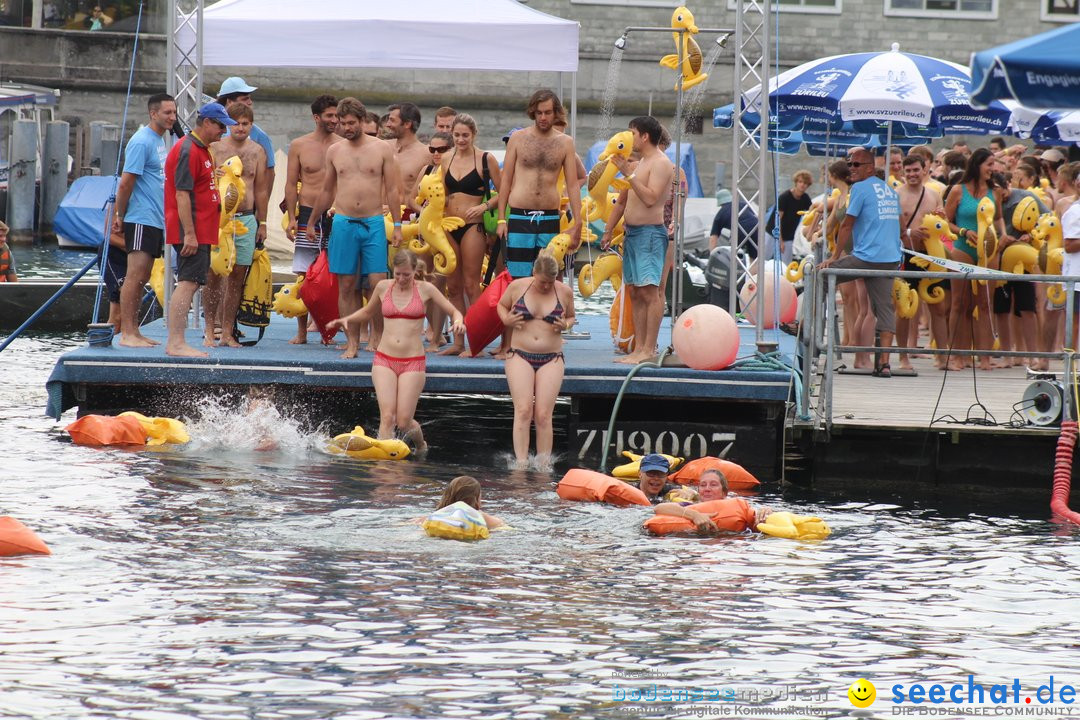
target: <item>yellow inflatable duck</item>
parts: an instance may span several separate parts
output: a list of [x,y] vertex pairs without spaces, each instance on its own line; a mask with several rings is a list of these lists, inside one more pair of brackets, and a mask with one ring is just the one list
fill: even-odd
[[610,280],[613,290],[617,291],[621,288],[622,272],[622,257],[613,251],[599,255],[594,262],[583,266],[578,275],[578,288],[584,298],[590,297],[605,281]]
[[[1039,266],[1045,274],[1060,274],[1063,262],[1064,250],[1064,244],[1061,222],[1053,212],[1048,212],[1041,215],[1031,233],[1033,246],[1039,251]],[[1058,284],[1049,284],[1047,288],[1047,297],[1056,304],[1063,304],[1066,300],[1066,294],[1063,286]]]
[[890,174],[888,178],[888,183],[891,188],[897,190],[906,183],[903,181],[898,179],[894,176]]
[[444,217],[446,198],[443,170],[440,168],[421,179],[416,204],[422,206],[418,221],[419,237],[408,246],[416,253],[432,253],[433,267],[436,272],[446,275],[452,274],[456,268],[457,258],[446,232],[463,227],[465,222],[461,217]]
[[284,286],[274,294],[272,310],[283,317],[292,318],[307,314],[307,309],[300,297],[300,288],[304,280],[304,276],[299,276],[295,282]]
[[368,437],[361,426],[356,426],[352,432],[335,436],[326,449],[333,454],[345,454],[352,458],[372,460],[403,460],[411,453],[405,441],[397,439],[382,440]]
[[[709,75],[702,73],[703,58],[700,48],[691,35],[696,34],[698,30],[692,13],[684,6],[679,6],[673,13],[670,26],[675,30],[687,31],[686,33],[678,32],[672,33],[677,53],[664,56],[659,62],[661,66],[681,71],[682,75],[681,87],[685,90],[704,82]],[[679,90],[679,82],[675,83],[675,89]],[[679,55],[685,51],[685,55]]]
[[1035,194],[1043,204],[1045,207],[1053,207],[1054,203],[1050,195],[1051,184],[1048,178],[1045,177],[1041,178],[1038,186],[1032,186],[1029,190]]
[[913,318],[918,309],[919,297],[917,290],[910,287],[905,279],[901,278],[894,278],[893,287],[893,299],[898,315],[903,318],[908,319]]
[[[977,240],[978,266],[987,267],[989,260],[995,253],[997,249],[998,239],[994,223],[996,208],[993,200],[989,195],[979,201],[977,208]],[[985,280],[980,280],[979,284],[985,284]]]
[[[926,254],[941,258],[947,258],[945,240],[955,241],[957,237],[951,230],[948,222],[941,217],[931,214],[926,214],[923,219],[921,227],[929,234],[924,243]],[[919,280],[918,291],[919,298],[928,304],[937,304],[944,300],[947,292],[939,285],[932,287],[937,281],[931,279]],[[946,267],[914,256],[911,262],[931,272],[946,272]]]
[[236,252],[234,238],[235,234],[243,234],[247,232],[246,226],[234,219],[236,213],[241,206],[246,194],[246,189],[243,177],[243,165],[240,157],[234,155],[225,161],[220,168],[223,173],[217,182],[220,205],[220,214],[218,244],[211,251],[211,268],[218,276],[227,276],[231,273],[236,261]]
[[[803,211],[798,211],[798,214],[802,216],[802,225],[809,227],[814,223],[819,213],[821,213],[823,202],[815,202],[809,210]],[[828,198],[824,203],[827,208],[827,203],[834,203],[836,199],[840,197],[840,189],[834,187]]]
[[599,156],[598,161],[590,171],[587,182],[588,195],[592,198],[595,215],[588,215],[588,222],[603,220],[606,224],[614,204],[609,197],[609,188],[619,191],[629,188],[629,183],[624,179],[616,177],[619,171],[611,159],[616,155],[628,158],[633,149],[633,136],[628,130],[617,133],[610,138],[605,148]]
[[[618,466],[612,471],[612,475],[617,478],[624,479],[631,479],[636,480],[639,476],[639,468],[640,462],[644,455],[635,454],[629,451],[623,451],[622,455],[629,459],[631,462]],[[684,458],[661,454],[669,462],[669,472],[673,471],[683,462]]]
[[813,266],[813,257],[809,255],[798,261],[792,261],[787,267],[785,271],[785,275],[788,280],[793,283],[797,282],[803,278],[807,268]]
[[799,540],[819,540],[827,538],[832,532],[824,521],[816,517],[797,515],[793,513],[782,511],[770,513],[764,522],[758,524],[757,529],[758,531],[771,536]]
[[190,438],[185,426],[181,421],[172,418],[156,417],[150,418],[133,411],[128,411],[119,415],[134,417],[140,424],[148,436],[147,446],[157,446],[165,444],[185,444],[189,442]]

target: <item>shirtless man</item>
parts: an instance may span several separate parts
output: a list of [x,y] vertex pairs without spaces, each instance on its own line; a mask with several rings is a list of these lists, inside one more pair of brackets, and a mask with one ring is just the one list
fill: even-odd
[[422,170],[431,162],[431,156],[426,146],[415,136],[420,127],[421,115],[417,106],[411,103],[400,103],[389,106],[386,127],[391,136],[396,140],[395,155],[400,170],[402,183],[399,204],[408,204],[406,194],[416,186],[416,181]]
[[434,122],[434,132],[441,132],[452,133],[453,122],[458,113],[454,108],[447,106],[443,106],[435,111]]
[[[312,205],[312,216],[317,217],[332,205],[337,209],[328,248],[329,270],[339,278],[339,316],[344,317],[358,310],[360,305],[357,283],[360,273],[366,274],[371,288],[387,277],[387,244],[383,215],[383,197],[401,197],[401,177],[391,144],[363,133],[360,128],[367,111],[359,100],[349,97],[338,103],[338,121],[345,141],[331,145],[326,152],[326,172],[322,192]],[[360,328],[354,324],[346,324],[347,343],[341,358],[355,358],[359,348]],[[394,225],[392,243],[396,248],[402,243],[400,206],[391,205],[390,210]],[[368,350],[376,349],[381,331],[381,323],[375,323]]]
[[364,134],[375,137],[379,137],[380,131],[380,120],[378,115],[374,112],[368,111],[365,118],[361,124],[361,128]]
[[[506,266],[513,279],[530,276],[533,264],[538,254],[560,230],[560,196],[558,190],[558,178],[560,170],[564,173],[567,188],[580,187],[577,170],[578,161],[573,139],[555,130],[555,121],[564,114],[560,100],[550,88],[534,91],[527,107],[527,113],[535,125],[512,133],[507,143],[501,190],[498,196],[498,224],[497,235],[506,248]],[[569,230],[572,240],[571,253],[580,245],[581,225],[581,205],[579,197],[570,197],[570,208],[575,220]]]
[[629,169],[630,161],[620,156],[613,157],[613,162],[625,176],[630,186],[626,192],[624,218],[624,279],[630,294],[635,331],[634,351],[616,361],[635,365],[654,355],[665,303],[659,291],[668,242],[664,211],[674,176],[674,165],[658,147],[663,132],[660,123],[652,116],[641,116],[630,121],[629,127],[633,137],[633,150],[641,156],[634,170]]
[[[285,208],[288,218],[287,237],[295,243],[292,270],[300,277],[304,277],[312,264],[318,257],[320,246],[318,238],[309,236],[308,225],[311,214],[311,206],[321,193],[324,185],[326,152],[334,144],[343,141],[335,132],[338,126],[337,111],[337,99],[331,95],[320,95],[311,105],[315,130],[292,141],[289,146],[287,177],[285,187]],[[307,343],[308,314],[297,317],[298,327],[297,335],[289,341],[292,345]],[[316,225],[320,230],[328,231],[332,220],[325,215],[318,219]],[[297,190],[298,182],[302,187]]]
[[[929,213],[940,214],[944,219],[944,207],[940,194],[925,185],[926,175],[925,158],[919,154],[911,153],[902,162],[904,184],[897,189],[900,200],[901,216],[901,240],[904,247],[925,253],[925,242],[928,235],[922,224],[924,216]],[[949,347],[947,321],[950,304],[947,296],[941,303],[929,304],[932,337],[938,349]],[[917,341],[918,316],[911,319],[898,316],[896,340],[898,346],[915,346],[909,336],[913,322]],[[901,369],[911,369],[911,364],[906,353],[901,353],[899,359]],[[905,255],[903,270],[917,270],[922,269],[912,263],[910,256]],[[931,285],[931,289],[936,286],[948,291],[948,282],[941,281]],[[935,355],[935,366],[943,368],[944,356]],[[908,278],[907,282],[913,288],[917,287],[918,279]]]
[[242,177],[246,190],[243,201],[234,218],[245,226],[247,232],[234,234],[236,260],[230,275],[225,279],[212,272],[208,276],[204,296],[204,308],[207,320],[205,324],[204,345],[210,347],[215,343],[215,325],[221,329],[219,345],[237,348],[241,347],[235,336],[236,315],[239,307],[248,270],[252,264],[254,250],[265,242],[267,230],[265,214],[259,215],[259,207],[264,214],[269,202],[268,196],[270,188],[266,185],[264,175],[268,170],[265,150],[249,136],[255,120],[251,106],[235,102],[228,110],[229,116],[236,121],[229,135],[212,144],[211,150],[215,163],[220,167],[233,156],[239,156],[243,167]]

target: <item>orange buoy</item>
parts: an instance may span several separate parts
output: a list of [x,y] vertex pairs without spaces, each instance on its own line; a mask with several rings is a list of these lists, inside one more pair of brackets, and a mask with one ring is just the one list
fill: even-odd
[[696,484],[704,471],[715,469],[723,473],[728,482],[729,489],[738,490],[751,490],[760,485],[760,481],[742,466],[734,462],[711,456],[707,456],[689,462],[684,465],[676,472],[668,476],[670,481],[682,484]]
[[39,539],[35,533],[18,520],[9,516],[0,516],[0,557],[33,554],[42,554],[47,555],[51,554],[49,548]]
[[65,429],[71,436],[75,444],[89,446],[141,446],[146,444],[147,434],[138,419],[132,416],[118,416],[86,415],[69,424]]
[[[720,530],[732,532],[742,532],[748,529],[754,529],[756,525],[756,513],[743,498],[727,498],[692,505],[688,508],[708,515]],[[645,521],[643,528],[656,535],[664,535],[681,532],[693,532],[696,525],[686,518],[668,515],[656,515]]]
[[652,505],[647,496],[639,489],[622,480],[585,469],[576,468],[568,471],[557,486],[556,491],[561,498],[568,500],[596,502],[603,502],[622,507],[633,505],[639,505],[648,507]]

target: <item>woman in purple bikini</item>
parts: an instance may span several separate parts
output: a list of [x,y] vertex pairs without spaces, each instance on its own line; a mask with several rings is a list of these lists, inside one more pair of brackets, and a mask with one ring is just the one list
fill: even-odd
[[553,443],[552,413],[563,379],[565,365],[562,350],[563,344],[562,331],[569,329],[575,322],[572,289],[558,279],[559,265],[549,251],[543,250],[533,264],[533,276],[513,281],[504,293],[497,308],[502,323],[513,330],[511,349],[505,364],[505,371],[515,410],[513,429],[513,445],[516,459],[520,466],[528,462],[530,425],[535,424],[537,459],[549,464]]

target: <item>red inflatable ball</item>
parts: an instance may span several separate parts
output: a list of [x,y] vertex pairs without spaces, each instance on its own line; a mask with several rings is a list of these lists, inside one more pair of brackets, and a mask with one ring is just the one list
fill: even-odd
[[739,332],[735,321],[729,313],[720,307],[709,304],[702,304],[691,307],[676,319],[672,333],[672,342],[676,355],[689,367],[699,370],[718,370],[728,367],[735,360],[739,346]]

